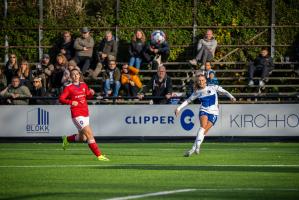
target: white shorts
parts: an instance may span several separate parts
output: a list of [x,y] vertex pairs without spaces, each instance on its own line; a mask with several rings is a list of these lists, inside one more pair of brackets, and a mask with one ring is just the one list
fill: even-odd
[[72,120],[74,124],[79,131],[83,129],[85,127],[89,125],[89,117],[79,116],[78,117],[72,118]]

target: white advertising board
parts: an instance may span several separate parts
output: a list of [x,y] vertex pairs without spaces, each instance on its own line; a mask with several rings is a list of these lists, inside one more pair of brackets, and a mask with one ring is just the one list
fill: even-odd
[[[199,110],[199,105],[190,105],[183,110],[177,118],[174,114],[175,105],[93,105],[89,106],[90,114],[90,123],[96,137],[97,136],[124,136],[168,136],[195,136],[199,126],[199,120],[198,116]],[[299,104],[233,104],[220,105],[220,114],[215,125],[210,131],[208,136],[299,136]],[[52,105],[38,106],[0,106],[0,137],[54,137],[71,134],[77,131],[71,119],[69,106]]]

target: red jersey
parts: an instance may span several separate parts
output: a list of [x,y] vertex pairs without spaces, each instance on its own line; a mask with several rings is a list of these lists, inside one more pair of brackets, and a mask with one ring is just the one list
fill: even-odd
[[[89,99],[93,97],[86,83],[82,82],[81,81],[79,85],[75,85],[72,83],[66,86],[61,94],[59,98],[60,103],[64,104],[68,104],[72,106],[70,108],[71,110],[72,119],[73,118],[80,116],[84,116],[85,117],[89,116],[87,101],[86,99]],[[78,104],[79,105],[73,107],[72,102],[77,100]]]

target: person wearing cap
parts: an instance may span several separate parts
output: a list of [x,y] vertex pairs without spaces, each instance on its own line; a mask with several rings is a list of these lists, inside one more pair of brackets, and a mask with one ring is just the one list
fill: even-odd
[[88,27],[83,27],[81,30],[81,37],[76,38],[75,42],[74,43],[75,55],[74,60],[78,66],[79,66],[83,74],[89,69],[91,63],[92,53],[93,55],[94,40],[92,36],[90,35],[90,31]]

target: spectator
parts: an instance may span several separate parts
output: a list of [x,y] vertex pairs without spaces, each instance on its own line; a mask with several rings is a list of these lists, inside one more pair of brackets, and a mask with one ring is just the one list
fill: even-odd
[[74,46],[74,41],[71,36],[71,33],[69,31],[65,31],[62,33],[62,37],[64,37],[54,46],[55,56],[54,54],[55,58],[59,53],[63,54],[66,57],[68,61],[72,59],[73,58],[75,53]]
[[138,92],[142,87],[142,84],[138,76],[139,71],[140,70],[132,66],[128,66],[128,64],[124,64],[122,67],[121,79],[121,83],[123,87],[125,92],[125,96],[132,97],[136,97]]
[[10,54],[9,59],[6,64],[5,66],[4,73],[6,77],[7,81],[7,84],[10,84],[13,76],[17,76],[18,67],[17,58],[15,54]]
[[[35,77],[33,80],[31,89],[30,91],[33,97],[43,97],[47,96],[47,92],[45,87],[43,87],[42,83],[42,79],[38,77]],[[41,105],[46,104],[46,101],[41,99],[30,99],[29,104],[32,105]]]
[[168,58],[170,54],[170,50],[169,46],[165,38],[161,42],[159,41],[150,40],[146,46],[144,55],[145,59],[152,67],[152,69],[157,69],[161,62],[167,62]]
[[98,78],[97,77],[100,73],[104,65],[104,67],[106,70],[109,60],[113,60],[116,61],[117,59],[117,48],[118,48],[116,39],[113,36],[111,31],[106,31],[105,34],[105,36],[100,43],[98,47],[98,52],[97,50],[96,57],[97,63],[95,68],[94,71],[91,71],[91,77],[94,79]]
[[[172,82],[171,77],[167,75],[165,66],[161,65],[158,67],[157,74],[154,75],[149,83],[144,89],[144,93],[145,93],[151,89],[152,89],[152,96],[157,97],[161,97],[158,99],[154,98],[153,101],[154,104],[165,104],[170,102],[170,98],[172,97]],[[143,93],[141,96],[142,99],[143,95]]]
[[42,79],[42,83],[45,88],[48,88],[49,86],[49,78],[54,70],[54,66],[50,63],[50,58],[49,54],[43,54],[43,56],[40,62],[41,63],[38,63],[33,72],[33,77],[37,77]]
[[22,60],[20,64],[20,66],[17,72],[17,75],[20,79],[21,85],[25,85],[29,88],[30,88],[32,79],[33,79],[32,72],[29,65],[28,61],[24,60]]
[[140,69],[140,66],[142,62],[143,54],[144,54],[146,38],[144,32],[141,30],[137,30],[134,35],[131,41],[131,43],[129,47],[129,51],[130,57],[129,66],[133,66],[137,68],[138,69]]
[[107,97],[112,94],[113,94],[113,97],[117,97],[121,86],[120,79],[120,75],[121,77],[120,71],[116,66],[116,61],[114,60],[110,60],[109,63],[108,67],[105,71],[103,75],[104,85],[104,92],[106,97]]
[[94,40],[92,36],[91,38],[90,31],[87,27],[83,27],[81,30],[81,37],[79,37],[75,40],[74,44],[75,54],[74,60],[76,63],[80,68],[83,74],[86,73],[90,66],[91,62],[92,54],[93,54]]
[[68,67],[64,70],[63,75],[61,82],[63,85],[64,86],[65,86],[71,83],[72,81],[72,80],[70,76],[70,72],[74,69],[78,69],[76,70],[80,72],[80,68],[77,66],[75,62],[71,60],[70,62],[69,60]]
[[259,85],[261,87],[263,87],[265,84],[265,79],[268,78],[269,74],[269,73],[273,68],[273,61],[269,54],[268,50],[265,48],[263,48],[260,53],[260,54],[254,61],[249,64],[249,71],[248,69],[249,77],[249,81],[248,86],[252,86],[254,85],[253,76],[255,75],[260,76]]
[[208,29],[204,38],[199,40],[197,47],[197,53],[195,58],[191,60],[189,60],[190,64],[195,65],[201,63],[202,66],[201,69],[204,70],[204,66],[207,60],[208,61],[212,61],[212,60],[214,57],[215,51],[217,46],[217,42],[213,35],[213,34],[212,30]]
[[56,58],[56,62],[54,70],[52,73],[50,80],[50,85],[51,87],[50,91],[52,95],[57,96],[59,95],[62,89],[63,83],[62,85],[62,80],[65,69],[68,67],[68,62],[66,58],[63,54],[58,54]]
[[17,105],[28,105],[29,100],[27,99],[17,99],[15,98],[31,97],[31,94],[27,86],[21,84],[20,78],[18,76],[14,76],[11,81],[11,85],[9,85],[9,86],[0,92],[1,96],[6,97],[13,98],[11,99],[12,100],[8,99],[8,103],[10,104]]
[[212,68],[212,64],[210,62],[206,62],[205,65],[205,73],[207,80],[207,85],[218,85],[219,83],[217,78],[215,74],[217,73],[215,71],[210,68]]
[[1,91],[5,88],[7,87],[7,80],[5,75],[3,71],[3,68],[0,68],[0,91]]

